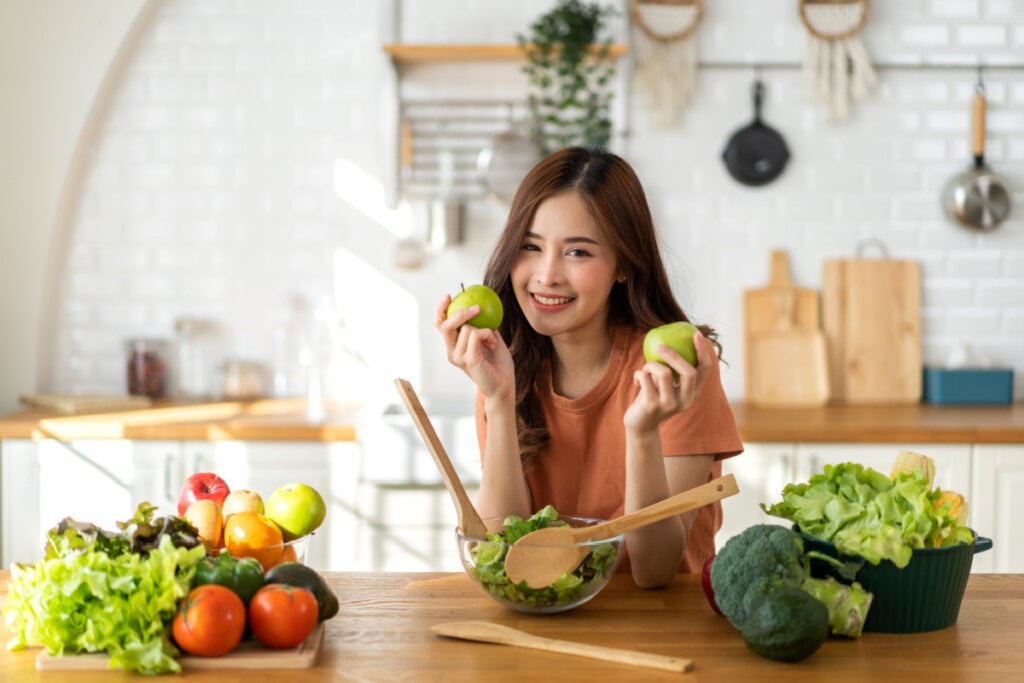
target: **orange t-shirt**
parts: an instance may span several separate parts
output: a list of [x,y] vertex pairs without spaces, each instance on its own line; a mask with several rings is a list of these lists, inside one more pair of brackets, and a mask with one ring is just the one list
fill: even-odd
[[[623,515],[625,484],[625,430],[622,417],[639,392],[633,382],[633,371],[644,364],[642,349],[644,331],[622,328],[615,333],[608,368],[599,383],[579,399],[568,399],[553,393],[549,368],[541,372],[536,383],[551,439],[547,447],[528,463],[526,477],[535,511],[550,503],[561,514],[610,519]],[[715,363],[692,407],[661,423],[662,453],[667,457],[706,454],[716,455],[708,480],[721,475],[721,459],[741,453],[743,448],[729,404],[722,388],[719,367]],[[699,572],[705,560],[715,552],[714,537],[722,522],[722,505],[717,502],[699,509],[690,533],[680,571]],[[482,398],[478,396],[476,416],[481,448],[486,434]],[[628,555],[624,555],[618,571],[629,570]]]

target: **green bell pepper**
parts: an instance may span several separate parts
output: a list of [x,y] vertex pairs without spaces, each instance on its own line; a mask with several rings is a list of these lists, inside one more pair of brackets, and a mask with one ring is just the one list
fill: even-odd
[[247,605],[253,596],[264,584],[264,571],[259,561],[252,557],[236,558],[223,550],[219,556],[207,556],[201,560],[196,571],[194,585],[217,584],[228,588],[234,592],[242,599],[243,603]]

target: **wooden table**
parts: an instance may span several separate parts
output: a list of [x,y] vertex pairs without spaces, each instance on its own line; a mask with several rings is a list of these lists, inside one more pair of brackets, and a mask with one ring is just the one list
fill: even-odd
[[[944,630],[919,634],[865,634],[858,640],[831,638],[810,658],[791,665],[761,658],[747,649],[739,633],[709,609],[696,575],[682,574],[667,589],[652,591],[637,590],[628,575],[618,574],[594,600],[568,613],[545,616],[519,614],[494,604],[462,574],[327,574],[340,600],[340,613],[329,622],[317,666],[310,670],[189,672],[181,676],[187,680],[255,683],[259,681],[401,681],[488,682],[607,681],[616,683],[682,680],[706,682],[729,681],[844,683],[869,681],[996,682],[1019,680],[1024,668],[1024,575],[971,575],[957,625]],[[435,637],[428,629],[435,623],[476,618],[512,626],[538,635],[693,659],[696,667],[688,674],[674,674],[558,654]],[[9,652],[0,649],[0,680],[9,683],[44,680],[90,683],[140,677],[120,672],[35,672],[35,651]],[[9,572],[0,572],[0,596],[5,596]],[[0,628],[0,636],[5,642],[11,634]]]

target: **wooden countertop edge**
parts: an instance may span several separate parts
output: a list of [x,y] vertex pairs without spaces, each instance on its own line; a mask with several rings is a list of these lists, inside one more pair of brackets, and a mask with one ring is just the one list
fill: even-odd
[[306,402],[302,399],[261,399],[249,401],[232,401],[209,403],[168,403],[152,408],[99,413],[67,415],[36,408],[26,409],[0,419],[0,438],[17,439],[97,440],[108,439],[229,441],[234,440],[277,441],[354,441],[356,437],[356,419],[361,406],[353,403],[331,403],[325,406],[323,420],[307,419]]
[[[225,441],[235,440],[332,442],[357,440],[356,417],[361,406],[350,404],[330,406],[321,422],[307,419],[303,399],[269,399],[252,401],[234,401],[197,404],[167,404],[145,409],[91,414],[65,415],[41,409],[27,409],[0,418],[0,439],[117,439]],[[741,439],[749,443],[949,443],[1024,444],[1024,403],[1007,406],[938,406],[926,404],[887,406],[828,406],[821,408],[761,408],[737,402],[732,407]]]

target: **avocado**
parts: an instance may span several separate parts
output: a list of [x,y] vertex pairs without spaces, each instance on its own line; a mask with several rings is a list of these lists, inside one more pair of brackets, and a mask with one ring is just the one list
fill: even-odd
[[307,589],[314,595],[318,605],[318,621],[329,619],[338,613],[339,607],[337,598],[327,585],[322,576],[315,570],[299,562],[284,562],[273,567],[265,574],[265,583],[279,583]]
[[741,631],[748,648],[763,657],[786,662],[797,662],[813,654],[827,638],[829,633],[829,614],[824,604],[803,590],[792,586],[783,586],[770,591],[756,606],[742,625]]

